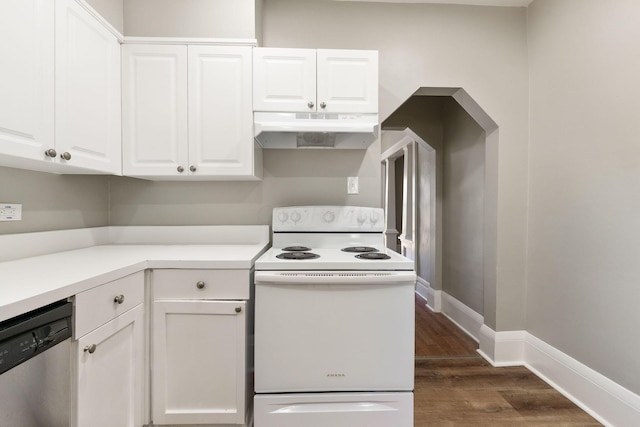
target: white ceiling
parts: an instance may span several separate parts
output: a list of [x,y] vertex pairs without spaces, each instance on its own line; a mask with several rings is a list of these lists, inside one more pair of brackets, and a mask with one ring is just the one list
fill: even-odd
[[396,3],[427,3],[450,4],[472,5],[481,6],[498,6],[521,7],[526,7],[534,0],[335,0],[338,1],[352,1],[373,2]]

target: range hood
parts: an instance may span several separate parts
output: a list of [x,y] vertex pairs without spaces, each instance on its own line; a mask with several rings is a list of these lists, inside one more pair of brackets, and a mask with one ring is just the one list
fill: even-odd
[[254,112],[254,133],[256,141],[265,149],[319,148],[354,149],[365,149],[378,137],[378,114],[353,114],[323,113],[288,113]]

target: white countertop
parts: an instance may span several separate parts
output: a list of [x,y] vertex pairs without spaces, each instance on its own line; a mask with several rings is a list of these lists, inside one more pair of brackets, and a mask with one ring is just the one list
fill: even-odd
[[[175,239],[167,244],[104,244],[0,262],[0,321],[4,320],[53,302],[142,270],[156,268],[251,269],[255,260],[268,248],[268,226],[263,229],[252,228],[251,232],[258,231],[257,235],[250,239],[245,238],[233,243],[227,236],[224,244],[211,239],[212,244],[176,244]],[[38,242],[37,233],[30,233],[29,242]],[[189,240],[188,228],[186,233],[182,233],[182,239]],[[58,232],[56,239],[64,237],[64,232]],[[154,236],[159,235],[157,226],[154,230]],[[0,245],[4,238],[0,235]],[[177,227],[166,227],[173,230]]]

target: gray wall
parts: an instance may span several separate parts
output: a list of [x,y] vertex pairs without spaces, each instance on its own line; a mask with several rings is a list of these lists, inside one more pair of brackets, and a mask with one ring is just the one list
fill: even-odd
[[[115,225],[238,224],[271,224],[271,209],[275,206],[321,204],[380,206],[381,194],[379,178],[379,148],[375,150],[264,150],[264,179],[258,182],[156,182],[118,177],[111,177],[111,223]],[[347,195],[347,176],[360,176],[360,195]]]
[[531,84],[531,114],[528,271],[527,276],[527,328],[529,332],[636,393],[640,393],[640,343],[638,339],[640,284],[640,146],[638,139],[640,132],[640,78],[640,29],[637,18],[640,14],[640,3],[636,0],[536,0],[529,9],[529,25]]
[[454,99],[448,97],[443,103],[443,199],[442,276],[443,290],[480,314],[484,313],[483,298],[484,282],[484,187],[485,159],[485,132]]
[[10,168],[0,167],[0,202],[22,204],[23,214],[23,221],[7,222],[0,222],[0,234],[19,233],[102,226],[108,225],[108,178],[101,176],[77,175],[58,175]]
[[226,38],[258,38],[260,21],[259,16],[262,0],[126,0],[124,4],[124,33],[129,36],[189,37]]
[[497,308],[485,314],[485,322],[496,331],[525,329],[524,300],[525,287],[528,106],[526,8],[487,7],[429,4],[400,4],[295,0],[266,0],[263,15],[263,39],[266,46],[332,48],[377,49],[380,53],[380,113],[383,120],[420,87],[462,87],[488,114],[500,126],[498,150],[492,153],[495,170],[489,171],[497,176],[497,262],[491,275],[497,278]]
[[88,4],[89,4],[99,13],[114,27],[120,32],[124,34],[124,0],[86,0]]

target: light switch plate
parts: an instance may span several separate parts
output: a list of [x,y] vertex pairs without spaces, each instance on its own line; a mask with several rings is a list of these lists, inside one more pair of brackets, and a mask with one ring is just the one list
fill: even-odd
[[359,187],[358,178],[357,176],[355,177],[348,177],[347,190],[348,188],[348,194],[358,194],[359,192]]
[[0,203],[0,221],[18,221],[22,219],[22,205],[20,204]]

